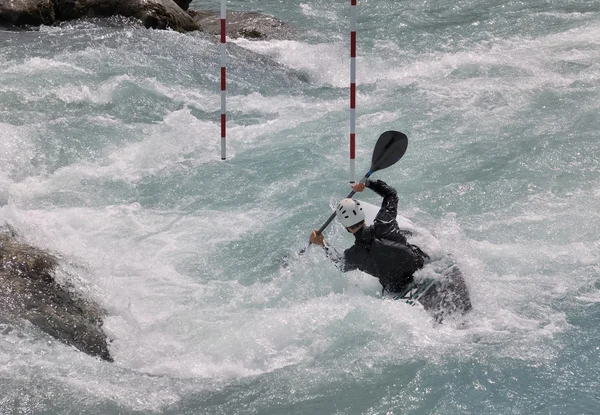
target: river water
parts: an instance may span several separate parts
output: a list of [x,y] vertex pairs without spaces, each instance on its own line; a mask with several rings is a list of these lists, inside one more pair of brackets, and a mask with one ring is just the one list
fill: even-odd
[[[342,275],[318,248],[298,257],[310,233],[329,217],[330,205],[349,192],[349,2],[327,0],[287,1],[228,1],[229,10],[256,11],[275,16],[295,28],[294,40],[250,41],[233,39],[228,46],[228,159],[220,161],[218,39],[205,34],[147,30],[123,19],[75,22],[33,31],[0,31],[0,219],[13,225],[28,242],[62,255],[60,276],[108,309],[105,328],[112,341],[113,365],[100,361],[26,327],[7,331],[0,338],[0,414],[64,414],[595,414],[600,412],[600,170],[600,3],[590,0],[358,1],[357,176],[367,172],[375,139],[386,130],[400,130],[409,136],[408,152],[396,165],[374,174],[399,190],[401,215],[435,236],[420,243],[424,251],[451,254],[464,273],[475,308],[463,321],[434,326],[426,311],[397,302],[380,300],[377,280],[359,272]],[[325,233],[331,244],[344,250],[353,240],[335,221]],[[192,9],[220,8],[218,2],[194,1]],[[376,205],[381,199],[368,189],[360,198]]]

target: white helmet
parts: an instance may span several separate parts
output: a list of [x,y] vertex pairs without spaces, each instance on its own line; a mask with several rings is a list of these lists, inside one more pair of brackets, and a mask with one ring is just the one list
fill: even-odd
[[360,202],[354,199],[347,198],[340,201],[336,210],[337,217],[346,228],[351,227],[366,219],[365,218],[365,214],[360,204]]

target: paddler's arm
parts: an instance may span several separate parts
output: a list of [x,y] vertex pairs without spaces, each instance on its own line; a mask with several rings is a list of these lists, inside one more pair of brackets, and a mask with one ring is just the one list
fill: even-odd
[[366,180],[365,184],[367,188],[371,189],[379,195],[383,197],[381,209],[377,216],[380,217],[384,213],[388,214],[390,218],[395,219],[397,215],[398,205],[398,196],[396,190],[381,180]]
[[325,240],[322,234],[318,234],[318,230],[314,230],[311,234],[309,239],[312,244],[318,245],[323,247],[327,256],[335,265],[339,269],[343,272],[351,271],[358,267],[353,266],[346,261],[344,255],[340,254],[336,249],[328,245]]
[[[396,190],[381,180],[372,181],[367,179],[366,186],[378,194],[383,197],[382,205],[374,220],[375,226],[382,225],[386,232],[396,229],[405,237],[411,236],[414,234],[409,230],[399,228],[396,220],[398,208],[398,201],[399,201]],[[381,233],[381,226],[379,230]]]

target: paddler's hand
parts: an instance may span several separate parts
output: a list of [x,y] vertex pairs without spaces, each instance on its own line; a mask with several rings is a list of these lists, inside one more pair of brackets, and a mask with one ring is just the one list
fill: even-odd
[[324,238],[322,234],[318,233],[318,230],[314,230],[311,234],[309,239],[310,243],[317,245],[324,246]]
[[359,193],[363,191],[365,189],[366,185],[365,183],[359,182],[358,183],[352,184],[351,185],[352,189],[356,192]]

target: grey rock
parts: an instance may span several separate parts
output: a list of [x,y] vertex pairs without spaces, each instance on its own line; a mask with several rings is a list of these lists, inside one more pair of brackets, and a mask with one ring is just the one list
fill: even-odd
[[199,30],[198,24],[176,3],[172,0],[54,0],[56,19],[62,21],[88,17],[107,17],[115,15],[137,18],[148,28],[163,29],[170,29],[183,32]]
[[[139,19],[146,28],[169,29],[181,32],[200,30],[216,35],[220,35],[220,12],[214,11],[188,10],[191,0],[0,0],[0,26],[32,26],[47,25],[82,18],[101,18],[115,16]],[[227,35],[232,38],[242,37],[252,39],[286,39],[291,37],[293,31],[285,23],[271,16],[250,12],[229,11],[227,15]]]
[[0,25],[7,26],[18,26],[27,25],[38,26],[44,24],[49,25],[57,22],[83,18],[108,17],[116,15],[137,18],[148,28],[165,29],[170,29],[182,32],[192,31],[201,29],[192,18],[180,5],[184,7],[190,6],[188,1],[182,0],[175,1],[171,0],[0,0]]
[[[235,38],[242,37],[252,39],[286,39],[290,38],[292,34],[292,30],[286,23],[271,16],[261,14],[253,12],[241,12],[233,11],[227,13],[226,29],[228,37]],[[189,10],[188,12],[204,32],[215,35],[220,35],[220,12],[214,11]]]
[[59,265],[58,259],[49,253],[20,241],[14,230],[5,226],[0,232],[0,321],[18,324],[26,320],[49,335],[90,355],[110,362],[114,361],[109,353],[107,337],[102,329],[103,318],[107,312],[90,299],[83,298],[71,287],[63,286],[55,280],[53,273]]

